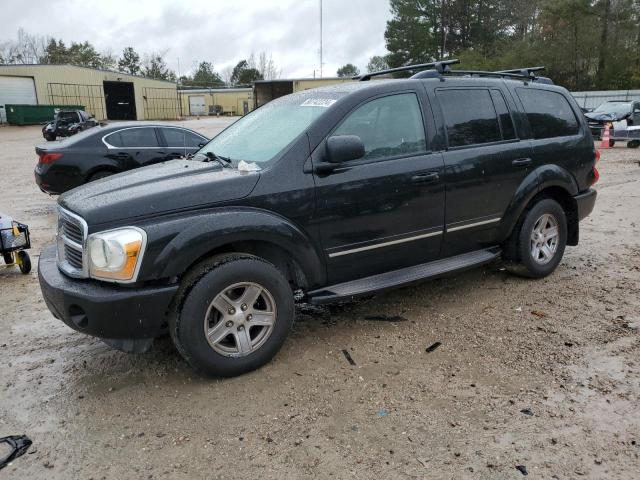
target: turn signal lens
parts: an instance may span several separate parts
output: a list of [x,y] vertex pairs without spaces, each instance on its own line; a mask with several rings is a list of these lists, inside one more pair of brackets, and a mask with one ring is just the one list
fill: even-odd
[[63,156],[63,154],[61,153],[40,153],[39,156],[39,163],[44,164],[50,164],[54,162]]

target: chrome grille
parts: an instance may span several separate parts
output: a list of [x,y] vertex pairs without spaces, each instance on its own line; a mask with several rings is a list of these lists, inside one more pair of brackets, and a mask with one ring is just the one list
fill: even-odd
[[57,239],[58,247],[58,266],[60,270],[70,276],[78,278],[83,278],[87,277],[86,268],[84,258],[84,251],[87,234],[87,226],[85,221],[80,217],[62,208],[59,208],[58,225],[58,235]]

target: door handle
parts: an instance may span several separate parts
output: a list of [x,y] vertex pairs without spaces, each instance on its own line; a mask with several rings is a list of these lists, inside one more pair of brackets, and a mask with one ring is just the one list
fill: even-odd
[[439,174],[436,172],[430,172],[426,173],[418,174],[411,178],[412,183],[418,184],[422,184],[431,183],[439,180]]
[[518,167],[523,166],[527,166],[533,163],[531,158],[520,158],[512,161],[512,165]]

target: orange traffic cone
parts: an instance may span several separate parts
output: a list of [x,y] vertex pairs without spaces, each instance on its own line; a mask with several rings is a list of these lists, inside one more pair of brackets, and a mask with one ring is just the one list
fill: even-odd
[[610,139],[611,141],[610,134],[610,125],[608,122],[605,127],[603,135],[602,134],[602,139],[600,148],[603,149],[607,149],[611,148]]

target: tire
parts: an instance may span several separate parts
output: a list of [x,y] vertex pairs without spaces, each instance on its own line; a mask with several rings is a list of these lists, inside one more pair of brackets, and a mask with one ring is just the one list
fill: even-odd
[[640,146],[640,140],[632,140],[627,143],[627,147],[633,149],[639,148]]
[[[505,248],[508,263],[507,267],[512,273],[529,278],[542,278],[551,274],[558,266],[563,256],[567,239],[567,224],[566,215],[560,204],[553,199],[545,198],[534,204],[523,216],[516,226]],[[534,236],[534,229],[541,229],[544,224],[548,237]],[[557,227],[557,235],[552,237],[553,227]],[[540,247],[544,243],[546,249]]]
[[616,141],[611,139],[609,142],[610,149],[611,148],[613,148],[616,142],[614,142]]
[[3,259],[6,265],[10,265],[14,263],[13,257],[13,253],[9,252],[5,252],[7,253],[3,253]]
[[54,134],[45,134],[44,137],[46,141],[55,141],[56,139],[56,135]]
[[105,170],[101,170],[99,171],[94,173],[88,178],[87,183],[89,183],[100,179],[105,178],[114,174],[114,172],[109,171]]
[[17,254],[20,271],[24,274],[26,274],[30,273],[32,267],[30,257],[27,252],[23,251],[19,251]]
[[[229,377],[240,375],[256,369],[269,362],[281,348],[293,324],[295,311],[292,291],[286,279],[275,266],[257,257],[241,254],[226,254],[202,263],[186,276],[177,298],[179,303],[169,321],[171,337],[179,352],[192,367],[210,376]],[[255,303],[242,302],[244,294],[249,298],[257,295]]]

